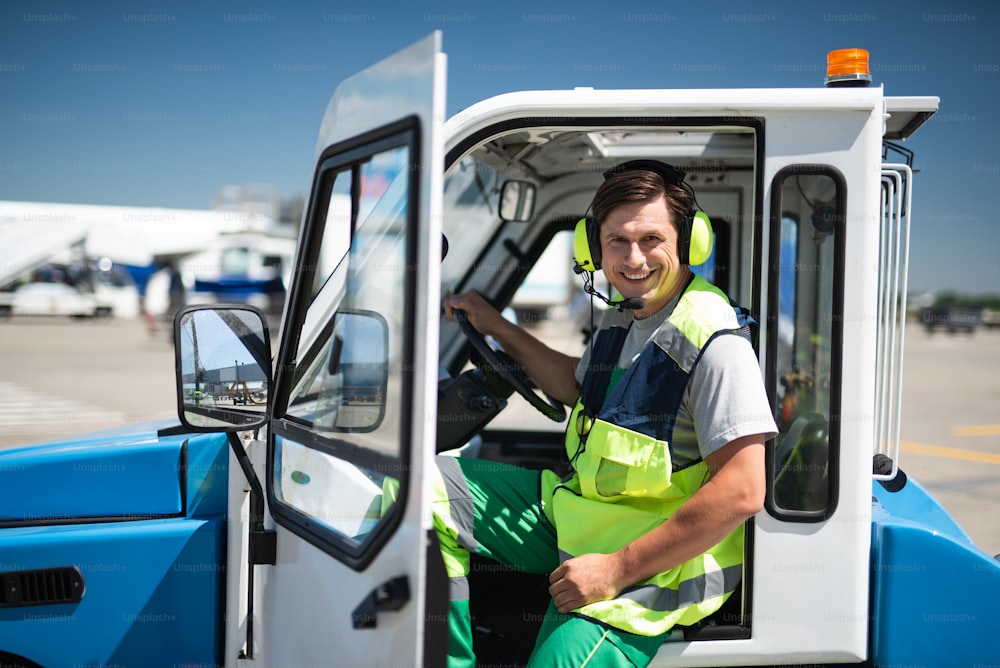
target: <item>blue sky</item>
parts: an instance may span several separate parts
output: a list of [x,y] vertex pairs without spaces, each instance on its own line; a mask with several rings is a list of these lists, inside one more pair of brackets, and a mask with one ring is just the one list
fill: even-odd
[[439,28],[449,57],[448,110],[450,115],[485,97],[520,89],[601,88],[822,86],[827,50],[855,46],[870,49],[873,79],[893,95],[935,95],[941,98],[940,112],[905,145],[916,153],[910,288],[948,290],[969,294],[1000,293],[1000,230],[992,199],[1000,189],[1000,10],[992,2],[744,3],[689,3],[630,0],[597,3],[459,2],[333,2],[290,7],[285,3],[211,0],[198,3],[103,2],[94,9],[77,2],[5,2],[0,8],[0,199],[75,203],[207,208],[217,188],[229,184],[273,184],[289,195],[308,191],[315,139],[326,103],[338,81]]

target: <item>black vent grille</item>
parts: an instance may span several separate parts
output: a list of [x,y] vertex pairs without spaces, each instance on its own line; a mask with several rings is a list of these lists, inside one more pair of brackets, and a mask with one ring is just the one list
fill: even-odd
[[46,569],[0,572],[0,608],[21,607],[80,602],[83,597],[85,586],[82,574],[77,566],[66,566]]

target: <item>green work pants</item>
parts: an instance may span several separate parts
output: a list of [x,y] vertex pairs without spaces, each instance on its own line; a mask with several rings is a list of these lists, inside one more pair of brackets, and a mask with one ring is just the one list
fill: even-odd
[[[441,477],[436,486],[433,507],[435,526],[451,585],[449,667],[474,667],[468,582],[471,553],[494,560],[513,569],[528,573],[547,574],[559,565],[556,531],[544,513],[541,495],[541,472],[483,460],[438,456],[437,461]],[[616,630],[579,616],[560,614],[550,601],[529,665],[536,668],[571,668],[617,666],[647,666],[663,641],[663,637],[644,637]]]

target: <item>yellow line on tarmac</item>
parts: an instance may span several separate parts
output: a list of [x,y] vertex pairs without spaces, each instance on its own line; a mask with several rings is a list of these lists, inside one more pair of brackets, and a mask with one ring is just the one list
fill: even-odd
[[900,446],[903,451],[917,454],[921,454],[945,458],[973,461],[1000,465],[1000,454],[939,446],[901,441]]
[[991,436],[1000,435],[1000,425],[980,425],[976,426],[959,426],[952,429],[953,436]]

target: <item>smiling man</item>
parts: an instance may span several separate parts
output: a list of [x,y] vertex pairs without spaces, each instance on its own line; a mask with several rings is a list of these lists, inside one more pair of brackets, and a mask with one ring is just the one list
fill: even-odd
[[[681,207],[681,217],[694,205],[689,192],[677,187],[670,201],[676,203],[673,217],[668,207],[666,196],[658,193],[663,189],[656,180],[655,173],[645,171],[641,174],[653,175],[648,182],[626,171],[623,176],[612,175],[610,185],[602,189],[594,204],[596,219],[603,221],[598,228],[605,275],[611,284],[627,299],[641,298],[645,302],[642,307],[634,311],[636,318],[645,318],[659,311],[678,295],[691,277],[690,265],[681,263],[678,250],[680,233],[670,219],[677,217],[676,208]],[[631,201],[631,197],[643,197],[637,201]],[[615,182],[622,182],[622,187],[615,187]]]
[[531,666],[647,665],[674,624],[692,624],[717,610],[737,586],[742,576],[743,523],[761,509],[765,492],[764,442],[777,431],[754,352],[746,334],[750,318],[716,288],[690,270],[711,254],[711,230],[681,172],[664,163],[641,159],[610,169],[592,201],[594,217],[577,227],[576,261],[582,272],[601,270],[631,308],[609,308],[581,360],[554,350],[506,320],[477,293],[463,293],[445,301],[446,314],[462,309],[479,332],[493,336],[543,390],[573,408],[564,443],[574,472],[564,480],[551,471],[532,471],[462,458],[440,457],[435,523],[452,584],[450,657],[454,666],[473,664],[466,586],[470,551],[523,571],[548,573],[552,600],[531,659]]

